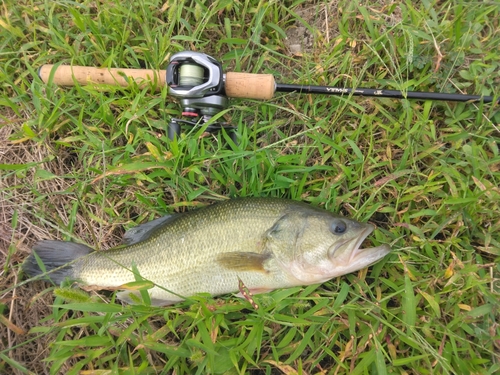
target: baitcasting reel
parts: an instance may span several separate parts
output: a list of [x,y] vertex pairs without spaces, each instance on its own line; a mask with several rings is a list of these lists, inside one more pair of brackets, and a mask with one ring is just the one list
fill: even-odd
[[[169,94],[179,99],[182,109],[182,116],[189,119],[181,119],[173,118],[168,126],[168,135],[171,140],[180,135],[181,125],[198,126],[203,126],[216,114],[228,107],[228,99],[225,94],[224,83],[224,77],[221,64],[213,58],[203,53],[184,51],[172,56],[166,71],[166,83],[169,88]],[[206,132],[211,133],[219,131],[223,128],[227,130],[232,140],[237,141],[234,131],[235,127],[223,122],[216,122],[211,124],[206,128]]]

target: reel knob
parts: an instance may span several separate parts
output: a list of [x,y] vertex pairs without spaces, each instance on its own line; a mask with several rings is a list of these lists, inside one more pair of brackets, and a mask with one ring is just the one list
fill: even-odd
[[179,123],[173,119],[168,125],[167,134],[168,132],[168,137],[170,140],[174,140],[175,138],[179,138],[181,133],[181,128]]

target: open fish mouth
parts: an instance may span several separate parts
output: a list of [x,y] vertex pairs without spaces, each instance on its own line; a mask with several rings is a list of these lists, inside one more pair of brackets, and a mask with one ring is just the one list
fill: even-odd
[[390,247],[386,244],[384,244],[376,247],[360,248],[365,239],[374,231],[375,227],[372,225],[368,225],[365,230],[361,233],[354,246],[349,259],[349,263],[353,263],[362,262],[367,266],[377,261],[383,257],[390,252]]

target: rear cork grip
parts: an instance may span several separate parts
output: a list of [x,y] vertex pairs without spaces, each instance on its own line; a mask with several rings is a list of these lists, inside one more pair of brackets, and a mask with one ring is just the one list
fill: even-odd
[[166,84],[165,75],[165,71],[161,71],[142,69],[130,69],[102,68],[79,66],[73,66],[61,65],[57,66],[51,65],[44,65],[39,69],[38,76],[47,84],[54,68],[53,77],[53,83],[63,86],[72,86],[77,82],[82,85],[95,84],[102,84],[117,85],[125,87],[129,86],[129,81],[132,80],[141,86],[144,82],[156,82],[159,88]]
[[242,73],[228,72],[226,75],[225,86],[226,96],[233,98],[260,99],[263,100],[270,99],[274,96],[276,84],[274,78],[271,74],[258,74]]

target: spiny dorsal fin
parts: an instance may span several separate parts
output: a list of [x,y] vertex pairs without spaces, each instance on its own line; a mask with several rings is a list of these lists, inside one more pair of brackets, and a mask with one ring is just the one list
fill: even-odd
[[122,244],[129,246],[143,241],[149,238],[152,233],[158,228],[162,226],[171,221],[179,215],[173,214],[172,215],[168,215],[143,224],[141,224],[128,230],[125,234],[122,240]]
[[264,263],[272,256],[270,253],[266,253],[262,254],[250,252],[231,252],[219,254],[217,258],[217,262],[224,267],[228,269],[239,271],[256,271],[267,272],[266,268]]

